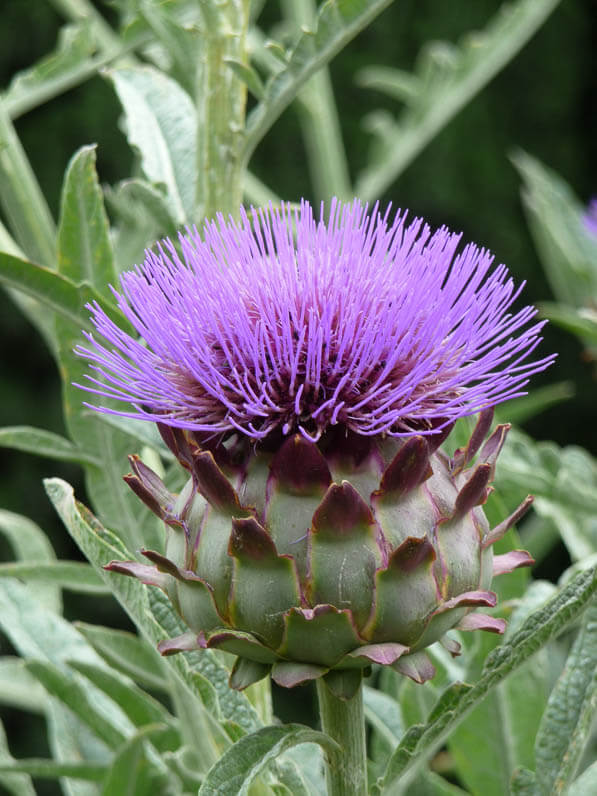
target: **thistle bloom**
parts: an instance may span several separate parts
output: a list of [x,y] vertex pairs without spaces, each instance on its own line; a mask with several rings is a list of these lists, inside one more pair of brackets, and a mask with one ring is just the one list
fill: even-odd
[[327,428],[340,424],[360,435],[406,436],[432,433],[457,419],[521,394],[530,374],[546,367],[553,358],[523,362],[540,340],[541,322],[525,327],[537,311],[529,306],[512,315],[508,311],[520,293],[502,264],[489,273],[493,256],[471,244],[455,254],[461,237],[442,228],[433,233],[418,218],[410,223],[399,212],[391,222],[376,209],[369,215],[358,201],[348,206],[333,202],[327,223],[315,220],[311,208],[252,211],[252,222],[242,210],[240,226],[232,221],[206,224],[203,240],[195,228],[179,238],[182,259],[173,243],[165,240],[156,253],[148,251],[144,265],[122,276],[122,293],[115,292],[119,307],[143,340],[131,337],[114,324],[97,304],[91,307],[93,322],[112,350],[88,335],[90,346],[77,348],[102,378],[90,378],[86,388],[130,406],[121,413],[215,436],[237,431],[260,441],[277,430],[284,436],[297,432],[316,442]]
[[[504,621],[472,609],[495,604],[491,577],[532,562],[524,550],[493,557],[492,546],[530,505],[530,499],[493,530],[482,510],[508,426],[498,426],[486,441],[495,404],[521,394],[530,375],[547,367],[554,357],[526,361],[541,339],[533,307],[510,311],[519,293],[503,264],[492,270],[492,255],[470,244],[457,253],[460,237],[442,228],[433,233],[419,220],[371,211],[356,201],[348,206],[333,201],[327,219],[316,220],[310,206],[241,212],[240,223],[221,218],[180,236],[178,248],[167,240],[147,255],[144,265],[122,276],[118,305],[140,338],[121,330],[96,303],[90,307],[94,324],[104,343],[87,334],[88,345],[76,348],[95,372],[84,389],[120,402],[99,410],[157,422],[164,439],[191,476],[181,495],[173,495],[137,456],[126,482],[167,525],[166,552],[142,551],[151,564],[112,562],[108,567],[164,589],[191,630],[160,645],[164,654],[196,648],[220,648],[238,655],[230,683],[240,689],[268,673],[285,687],[321,676],[345,698],[357,687],[363,667],[382,662],[422,683],[434,671],[423,649],[439,639],[455,655],[459,646],[444,634],[452,627],[503,632]],[[439,447],[457,418],[481,412],[469,443],[450,458]]]

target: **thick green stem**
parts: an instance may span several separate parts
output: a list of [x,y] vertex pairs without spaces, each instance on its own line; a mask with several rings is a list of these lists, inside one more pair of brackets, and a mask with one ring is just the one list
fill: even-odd
[[200,7],[203,19],[203,29],[197,81],[198,132],[197,137],[197,216],[211,218],[218,212],[237,215],[242,199],[243,164],[241,154],[244,138],[245,111],[247,87],[228,64],[231,60],[245,65],[248,57],[246,44],[249,9],[249,0],[220,0],[216,2],[202,3]]
[[350,700],[343,700],[334,695],[321,677],[317,682],[317,690],[322,728],[324,732],[337,742],[340,748],[339,752],[327,753],[327,770],[326,775],[328,791],[328,796],[367,796],[367,775],[365,729],[362,688],[362,681],[355,695]]
[[273,713],[271,689],[271,684],[269,678],[265,678],[260,681],[255,683],[245,690],[245,694],[256,710],[263,724],[267,726],[273,722]]

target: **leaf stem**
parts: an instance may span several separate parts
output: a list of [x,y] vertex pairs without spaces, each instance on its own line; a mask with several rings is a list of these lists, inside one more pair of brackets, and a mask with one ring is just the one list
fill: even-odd
[[321,722],[323,731],[339,744],[340,750],[336,752],[326,751],[327,768],[326,773],[328,796],[367,796],[367,775],[366,750],[362,678],[355,696],[348,700],[343,700],[334,695],[321,677],[317,681],[317,690]]
[[203,38],[197,72],[197,85],[196,96],[198,124],[197,137],[197,217],[211,218],[218,213],[237,215],[242,199],[242,177],[244,164],[241,151],[244,138],[245,114],[247,87],[228,64],[229,60],[247,64],[247,32],[249,13],[248,0],[223,0],[223,2],[201,4]]

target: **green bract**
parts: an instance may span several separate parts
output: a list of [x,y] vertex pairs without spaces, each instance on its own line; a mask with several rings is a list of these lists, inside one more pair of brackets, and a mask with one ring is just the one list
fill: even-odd
[[[278,450],[257,450],[245,436],[210,450],[198,446],[189,432],[162,426],[163,438],[192,475],[179,497],[169,493],[160,480],[137,456],[131,459],[134,472],[125,478],[133,489],[168,526],[166,556],[147,550],[141,551],[154,565],[113,561],[108,567],[164,589],[191,631],[159,645],[163,655],[196,648],[216,648],[238,655],[230,680],[232,687],[243,688],[269,673],[279,685],[290,687],[321,676],[347,695],[363,669],[374,663],[386,664],[421,683],[433,676],[435,670],[423,649],[439,639],[453,655],[459,652],[458,644],[444,635],[450,629],[504,631],[505,621],[474,611],[475,606],[495,606],[496,596],[489,589],[493,576],[533,562],[524,550],[494,557],[491,547],[531,504],[528,498],[510,518],[491,531],[481,507],[488,495],[495,464],[509,427],[500,424],[483,445],[493,413],[483,412],[467,446],[450,459],[438,446],[446,434],[399,439],[386,437],[366,438],[338,428],[314,444],[297,434],[282,441]],[[467,466],[480,448],[476,465]]]

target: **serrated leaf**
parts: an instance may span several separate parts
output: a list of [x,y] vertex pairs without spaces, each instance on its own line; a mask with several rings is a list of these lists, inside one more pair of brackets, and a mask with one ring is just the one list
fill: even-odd
[[[12,796],[35,796],[35,791],[30,776],[27,774],[0,770],[0,785],[4,787]],[[5,730],[0,720],[0,766],[11,765],[16,762],[10,753],[8,748]]]
[[[129,559],[133,557],[120,540],[102,526],[94,516],[74,499],[72,487],[60,479],[49,479],[45,481],[46,492],[72,537],[103,579],[144,636],[154,645],[165,638],[179,635],[185,629],[165,595],[158,590],[149,590],[136,580],[103,570],[104,565],[115,559]],[[218,702],[225,717],[234,719],[249,731],[259,725],[257,715],[245,696],[228,688],[227,684],[228,672],[208,650],[200,653],[171,656],[164,659],[165,663],[180,680],[183,687],[187,689],[187,697],[191,705],[195,703],[197,711],[201,711],[206,698],[212,714]],[[198,688],[197,677],[202,682]]]
[[172,679],[170,691],[174,711],[177,716],[183,745],[187,750],[186,766],[202,779],[214,763],[230,745],[230,738],[225,727],[214,719],[216,715],[207,709],[198,711],[195,704],[189,698],[188,689],[177,679]]
[[326,749],[333,750],[338,748],[333,740],[324,734],[299,725],[290,724],[283,726],[275,726],[265,727],[238,740],[210,770],[199,791],[199,796],[214,796],[225,793],[233,793],[243,796],[248,794],[251,783],[268,764],[287,749],[303,743],[314,742]]
[[555,794],[566,793],[574,778],[597,711],[597,603],[594,603],[584,615],[582,624],[563,671],[550,696],[536,740],[535,751],[537,781],[541,791]]
[[446,691],[430,715],[426,725],[416,725],[408,730],[389,762],[384,777],[384,784],[389,794],[400,778],[400,786],[406,785],[410,782],[420,766],[446,741],[452,731],[488,693],[550,640],[578,617],[590,603],[597,591],[597,567],[581,573],[544,606],[529,617],[511,639],[494,650],[487,659],[481,676],[475,685],[464,687],[460,684],[455,684]]
[[391,0],[328,0],[320,7],[314,31],[303,31],[288,57],[285,67],[269,80],[265,89],[265,98],[248,115],[246,127],[247,133],[245,143],[245,160],[248,161],[256,146],[283,111],[287,107],[310,76],[327,63],[351,40],[390,4]]
[[164,184],[171,214],[177,225],[192,221],[194,213],[196,178],[196,112],[189,95],[174,81],[152,67],[128,67],[112,69],[108,72],[124,110],[128,142],[140,152],[143,173],[151,182]]
[[19,578],[36,584],[36,589],[38,584],[54,584],[69,591],[99,595],[110,594],[109,590],[88,564],[81,562],[60,560],[53,562],[22,561],[11,563],[0,563],[0,578],[9,577]]
[[66,438],[52,432],[28,426],[13,426],[0,428],[0,447],[9,448],[60,461],[69,461],[82,464],[90,464],[99,466],[99,462],[86,452],[81,450]]
[[109,665],[144,686],[153,690],[168,691],[167,671],[162,659],[156,649],[141,637],[128,632],[79,622],[74,624],[76,628]]
[[56,49],[32,66],[23,71],[17,72],[12,79],[4,95],[3,99],[13,117],[24,109],[29,110],[44,100],[44,87],[51,83],[55,83],[85,62],[95,52],[95,45],[88,24],[65,25],[59,31]]
[[[114,743],[133,728],[117,705],[92,686],[82,689],[82,679],[72,675],[64,662],[68,658],[102,666],[101,660],[69,623],[39,604],[29,589],[17,581],[6,579],[0,582],[0,626],[20,654],[27,659],[26,666],[57,699],[49,700],[47,712],[51,743],[56,747],[58,759],[73,760],[73,752],[80,744],[93,750],[92,760],[98,761],[107,751],[104,741],[110,740]],[[86,731],[89,726],[101,741],[81,731],[82,726]],[[65,710],[57,700],[63,700],[69,709]],[[81,759],[88,759],[85,753]]]
[[[417,71],[410,85],[418,90],[396,122],[386,116],[383,126],[377,125],[378,134],[374,161],[359,176],[354,193],[365,201],[372,201],[382,195],[398,176],[427,144],[521,49],[554,9],[560,0],[518,0],[518,2],[502,6],[483,32],[468,36],[459,47],[442,42],[426,48],[419,59]],[[397,80],[405,81],[403,75],[397,75]]]

